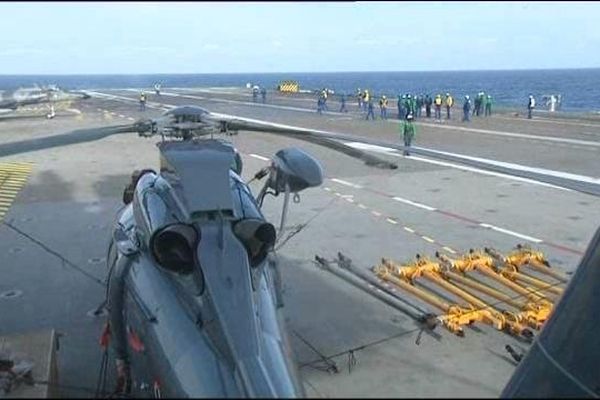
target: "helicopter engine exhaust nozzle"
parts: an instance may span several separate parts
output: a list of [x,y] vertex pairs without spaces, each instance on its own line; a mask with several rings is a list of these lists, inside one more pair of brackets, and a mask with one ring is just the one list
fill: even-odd
[[153,234],[150,240],[150,248],[157,263],[162,267],[169,271],[186,274],[192,272],[195,264],[195,252],[200,235],[193,226],[181,223],[177,223],[164,227]]
[[243,243],[248,253],[251,266],[255,267],[261,263],[266,257],[268,253],[274,246],[276,239],[276,232],[275,227],[271,224],[259,219],[243,219],[235,224],[233,228],[234,233],[239,240]]

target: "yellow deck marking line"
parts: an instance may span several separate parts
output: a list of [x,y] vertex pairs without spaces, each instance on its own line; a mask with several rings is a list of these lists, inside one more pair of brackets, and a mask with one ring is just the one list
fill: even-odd
[[5,181],[0,183],[0,188],[7,187],[13,187],[20,188],[22,187],[24,183],[20,182],[9,182]]
[[0,171],[1,172],[0,176],[4,178],[9,179],[13,178],[18,179],[27,178],[31,173],[31,171]]
[[17,184],[22,184],[26,183],[27,179],[22,178],[18,178],[10,177],[12,178],[7,178],[0,182],[6,183]]
[[31,166],[35,164],[33,162],[21,161],[19,162],[6,162],[0,163],[0,164],[5,166],[16,165],[27,165]]
[[17,185],[26,183],[27,180],[18,180],[14,181],[10,178],[7,178],[2,181],[0,181],[0,185],[8,184]]
[[4,190],[8,189],[10,193],[14,193],[12,192],[18,193],[19,190],[22,189],[23,185],[19,186],[3,185],[1,187],[0,185],[0,190],[4,191]]
[[32,168],[28,166],[1,166],[0,164],[0,170],[1,172],[10,174],[13,173],[30,173]]
[[[458,253],[451,248],[437,243],[433,238],[423,235],[418,234],[415,230],[407,226],[403,226],[403,229],[408,232],[415,235],[428,242],[442,248],[442,249],[451,254],[455,254]],[[367,209],[367,206],[361,203],[355,203],[351,197],[351,195],[343,195],[338,192],[335,192],[335,195],[345,198],[348,202],[354,203],[359,207],[363,209]],[[391,224],[396,225],[399,223],[397,220],[387,217],[386,216],[386,221]],[[379,217],[383,215],[380,212],[372,210],[371,212],[374,216]]]
[[7,171],[9,171],[30,172],[31,171],[33,167],[32,165],[24,164],[11,164],[13,165],[7,164],[1,164],[0,162],[0,170]]

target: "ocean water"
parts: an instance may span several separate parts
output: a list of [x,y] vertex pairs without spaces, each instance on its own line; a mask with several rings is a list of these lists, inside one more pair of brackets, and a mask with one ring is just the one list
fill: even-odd
[[533,94],[541,107],[542,96],[552,94],[562,94],[562,111],[593,112],[600,112],[600,68],[594,69],[483,71],[413,72],[354,72],[332,73],[263,73],[233,74],[165,74],[141,75],[0,75],[0,89],[9,90],[32,85],[56,84],[60,87],[67,89],[146,88],[151,87],[158,81],[162,82],[163,87],[236,86],[243,86],[247,83],[257,84],[274,90],[281,80],[297,80],[303,90],[314,90],[325,87],[332,89],[339,93],[355,94],[357,88],[368,89],[377,96],[386,94],[388,98],[404,93],[429,93],[433,96],[438,93],[450,92],[460,103],[466,93],[472,97],[482,90],[492,95],[497,106],[518,107],[526,107],[528,94]]

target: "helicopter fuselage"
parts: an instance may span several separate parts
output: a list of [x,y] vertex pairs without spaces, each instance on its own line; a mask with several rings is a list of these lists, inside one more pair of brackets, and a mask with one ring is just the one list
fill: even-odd
[[191,397],[296,397],[304,394],[298,375],[281,313],[275,261],[270,251],[274,242],[274,228],[265,220],[250,190],[232,168],[236,154],[231,146],[218,140],[160,142],[161,172],[148,171],[135,178],[133,196],[117,217],[109,251],[109,281],[108,300],[114,352],[131,386],[126,390],[139,396]]

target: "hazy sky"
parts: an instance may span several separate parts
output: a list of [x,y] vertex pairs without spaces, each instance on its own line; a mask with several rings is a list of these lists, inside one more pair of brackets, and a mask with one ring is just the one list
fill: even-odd
[[82,3],[0,3],[0,74],[149,73],[303,72],[453,70],[480,69],[576,68],[600,67],[600,3],[550,2],[462,2],[446,3],[425,1],[421,2],[291,3],[100,3],[96,2]]

